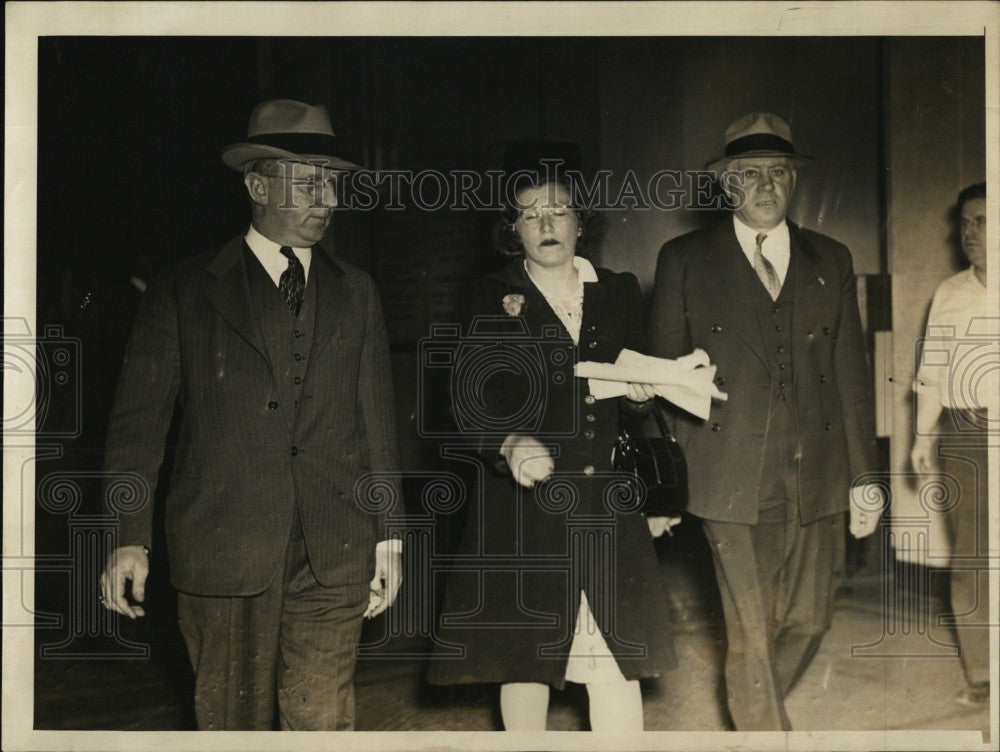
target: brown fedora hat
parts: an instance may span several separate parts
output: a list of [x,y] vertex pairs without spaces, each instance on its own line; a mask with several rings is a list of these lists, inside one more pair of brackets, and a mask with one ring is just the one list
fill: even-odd
[[725,146],[724,155],[709,161],[706,168],[713,171],[724,166],[731,160],[743,157],[788,157],[798,165],[808,162],[813,157],[797,154],[792,143],[791,129],[786,121],[774,114],[765,112],[753,112],[732,122],[725,131]]
[[320,105],[311,105],[288,99],[265,100],[255,107],[250,117],[246,140],[226,147],[222,153],[222,159],[228,166],[240,170],[245,163],[259,159],[284,159],[314,163],[322,161],[325,166],[335,169],[350,170],[363,169],[359,165],[346,161],[335,155],[339,151],[326,106]]

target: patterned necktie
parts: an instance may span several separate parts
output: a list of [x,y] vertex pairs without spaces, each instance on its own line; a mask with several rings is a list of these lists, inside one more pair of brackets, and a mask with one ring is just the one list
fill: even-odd
[[279,289],[294,315],[298,315],[302,303],[305,284],[305,275],[303,266],[290,247],[285,246],[280,249],[281,254],[288,258],[289,263],[285,271],[281,274],[279,282]]
[[758,276],[770,295],[772,300],[776,300],[779,295],[782,286],[775,269],[771,262],[762,254],[762,243],[767,238],[766,234],[761,233],[756,236],[756,245],[754,255],[754,269]]

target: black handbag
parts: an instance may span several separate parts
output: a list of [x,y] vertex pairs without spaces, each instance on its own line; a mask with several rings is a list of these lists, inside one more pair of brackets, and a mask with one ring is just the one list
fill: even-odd
[[637,479],[635,485],[640,510],[648,516],[680,517],[685,511],[688,504],[687,463],[682,449],[670,432],[665,420],[656,406],[652,410],[661,436],[645,436],[643,417],[622,417],[621,428],[612,450],[611,461],[615,470]]

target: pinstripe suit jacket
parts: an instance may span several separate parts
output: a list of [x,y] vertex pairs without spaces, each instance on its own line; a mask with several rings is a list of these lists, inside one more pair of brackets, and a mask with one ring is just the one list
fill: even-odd
[[[319,246],[315,247],[308,284],[317,286],[314,336],[298,408],[289,420],[290,405],[278,405],[276,377],[251,302],[241,234],[218,251],[181,263],[148,288],[134,324],[112,411],[104,454],[109,486],[105,495],[119,511],[119,545],[150,545],[153,514],[152,504],[173,413],[179,407],[179,429],[174,466],[166,498],[166,536],[172,583],[181,591],[202,595],[252,595],[265,589],[283,566],[285,547],[297,503],[313,573],[326,586],[366,582],[373,576],[373,549],[383,534],[384,513],[359,504],[354,495],[358,480],[369,471],[392,473],[398,466],[388,344],[376,288],[367,273],[329,257]],[[126,472],[148,487],[147,501],[123,511],[111,485]]]

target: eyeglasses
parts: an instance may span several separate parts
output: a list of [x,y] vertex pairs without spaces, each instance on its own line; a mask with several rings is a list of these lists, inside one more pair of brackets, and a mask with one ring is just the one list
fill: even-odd
[[568,207],[562,206],[547,208],[534,208],[521,212],[520,217],[524,222],[535,222],[540,221],[543,216],[548,217],[555,221],[561,221],[569,218],[574,211]]

